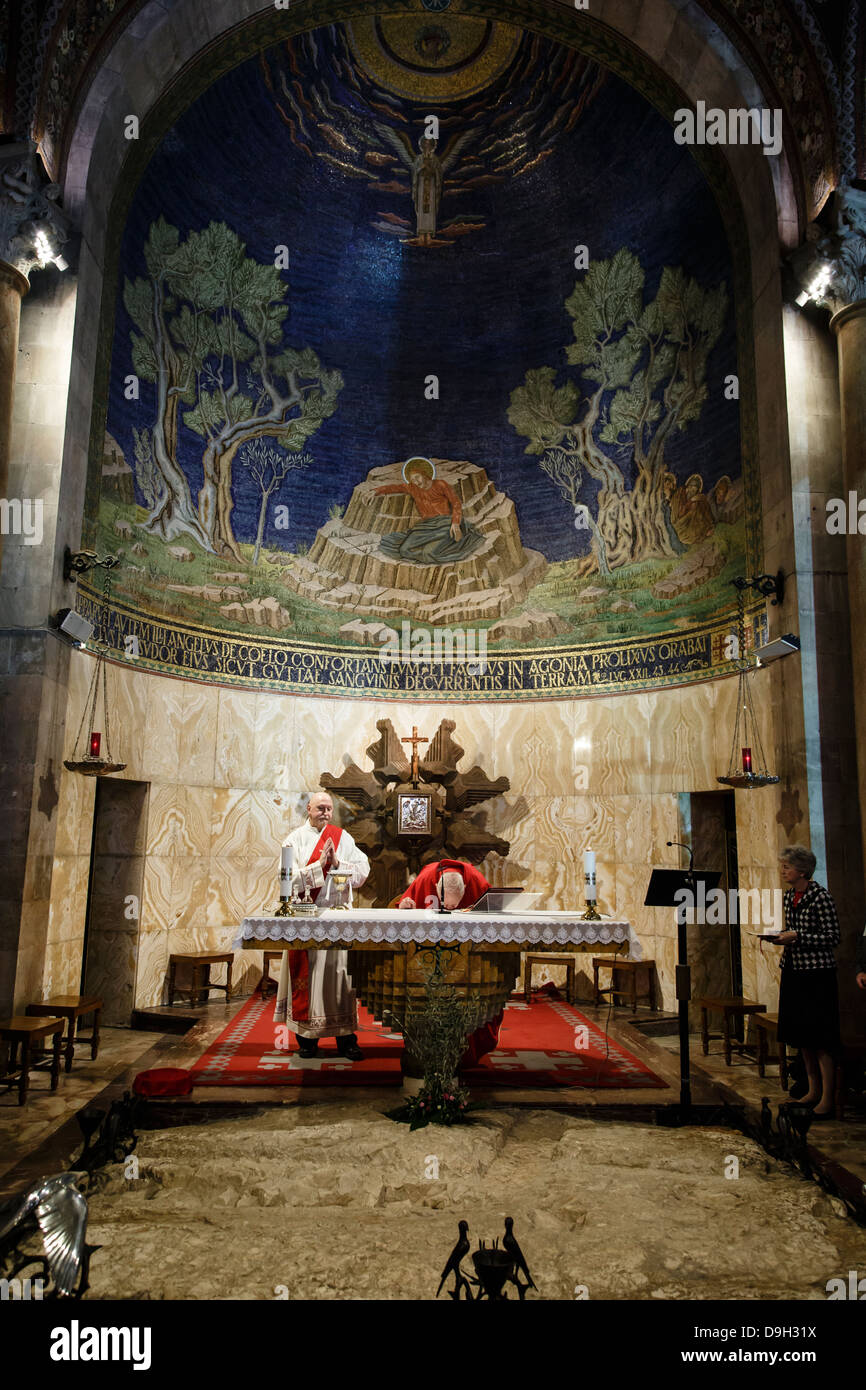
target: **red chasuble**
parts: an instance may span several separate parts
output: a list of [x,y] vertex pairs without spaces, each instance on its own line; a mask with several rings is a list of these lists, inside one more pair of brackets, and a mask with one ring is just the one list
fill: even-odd
[[[442,891],[439,882],[442,874],[449,871],[458,872],[464,880],[464,891],[459,904],[459,908],[471,907],[492,887],[481,873],[471,865],[458,860],[444,859],[425,866],[411,884],[403,896],[411,897],[417,908],[436,908]],[[503,1018],[501,1010],[497,1016],[479,1027],[468,1039],[466,1052],[461,1060],[460,1066],[472,1066],[496,1047]]]
[[442,874],[448,872],[458,872],[464,880],[464,892],[459,904],[460,908],[470,907],[476,903],[483,894],[489,890],[490,885],[481,873],[472,866],[464,862],[451,859],[444,859],[425,866],[409,886],[403,896],[412,898],[416,908],[436,908],[441,892],[439,881]]
[[[305,950],[294,950],[289,952],[289,967],[292,997],[292,1018],[298,1022],[305,1022],[309,1020],[310,995],[309,990],[309,952]],[[307,867],[318,862],[328,841],[332,844],[336,853],[342,833],[341,828],[328,824],[322,832],[307,862]],[[314,888],[309,891],[314,901],[318,898],[321,888]]]

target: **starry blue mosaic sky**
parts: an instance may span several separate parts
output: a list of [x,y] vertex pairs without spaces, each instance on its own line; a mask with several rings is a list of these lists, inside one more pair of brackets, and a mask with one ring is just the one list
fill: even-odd
[[[162,215],[183,234],[223,220],[244,239],[249,256],[272,264],[275,245],[288,244],[291,256],[286,344],[313,347],[328,368],[339,368],[346,381],[335,413],[307,443],[316,466],[290,475],[275,501],[289,503],[290,531],[265,531],[265,542],[278,548],[311,541],[334,503],[344,504],[369,469],[415,454],[464,459],[480,465],[516,505],[523,542],[556,561],[582,552],[588,537],[575,531],[570,510],[507,419],[510,394],[531,367],[556,366],[559,384],[575,377],[564,356],[572,326],[562,304],[575,285],[574,246],[585,243],[596,261],[627,246],[647,271],[645,298],[654,295],[664,265],[679,266],[709,289],[724,280],[733,294],[730,257],[717,205],[688,151],[674,143],[671,127],[628,85],[610,75],[571,132],[559,139],[550,158],[529,174],[442,204],[442,217],[471,212],[484,216],[486,227],[441,250],[406,246],[371,225],[384,210],[412,217],[411,202],[382,193],[299,151],[275,108],[258,58],[234,69],[198,99],[163,140],[135,193],[122,240],[107,425],[132,463],[134,429],[152,425],[154,392],[145,382],[138,402],[125,401],[122,382],[130,366],[130,322],[122,301],[123,278],[146,274],[142,250],[151,223]],[[738,406],[724,398],[724,377],[737,370],[732,302],[725,329],[709,360],[709,397],[699,421],[669,441],[665,457],[680,480],[697,470],[707,490],[720,475],[740,473]],[[234,526],[238,540],[254,540],[261,494],[236,466]],[[201,438],[181,427],[177,453],[195,494],[201,477]],[[440,400],[424,400],[424,379],[433,372],[440,380]]]

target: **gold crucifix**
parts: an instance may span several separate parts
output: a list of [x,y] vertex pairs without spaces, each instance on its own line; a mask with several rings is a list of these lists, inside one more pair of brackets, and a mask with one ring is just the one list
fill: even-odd
[[429,739],[418,735],[417,727],[413,725],[412,736],[401,738],[401,742],[412,744],[412,763],[411,767],[413,787],[417,787],[419,774],[418,744],[429,742]]

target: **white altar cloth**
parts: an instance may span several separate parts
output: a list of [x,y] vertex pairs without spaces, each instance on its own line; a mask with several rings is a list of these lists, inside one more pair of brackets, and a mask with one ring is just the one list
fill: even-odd
[[328,909],[312,917],[245,917],[232,948],[254,949],[272,942],[297,943],[298,948],[334,946],[358,948],[406,944],[426,945],[462,943],[548,949],[629,943],[631,959],[641,958],[641,947],[628,921],[609,919],[585,921],[579,911],[482,914],[459,912],[444,914],[423,910],[377,909],[364,907],[349,911]]

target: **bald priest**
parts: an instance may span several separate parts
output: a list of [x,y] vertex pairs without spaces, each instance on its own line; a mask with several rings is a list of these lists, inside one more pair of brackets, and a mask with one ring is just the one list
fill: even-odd
[[[481,873],[471,865],[460,860],[444,859],[425,865],[406,890],[397,907],[404,910],[420,909],[437,910],[440,906],[449,911],[465,910],[471,907],[492,887]],[[467,1049],[460,1063],[461,1068],[476,1065],[484,1055],[496,1048],[504,1014],[502,1010],[496,1017],[480,1026],[467,1040]]]
[[[311,1058],[317,1055],[319,1038],[336,1037],[338,1054],[355,1062],[364,1059],[357,1042],[357,1001],[347,970],[347,950],[331,948],[318,950],[294,950],[283,953],[274,1019],[278,1023],[284,1022],[296,1034],[301,1058]],[[332,823],[333,803],[328,793],[312,793],[307,802],[305,821],[282,842],[294,849],[292,893],[308,891],[315,902],[326,907],[331,897],[330,868],[350,870],[353,889],[364,884],[370,872],[369,861],[349,833]]]

